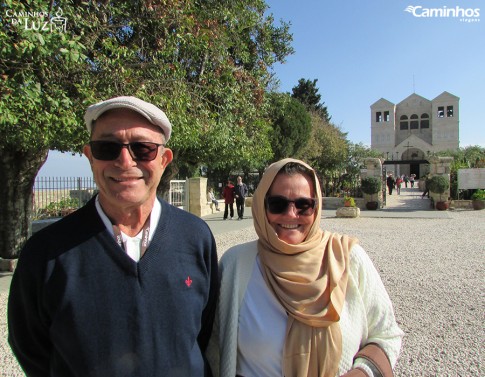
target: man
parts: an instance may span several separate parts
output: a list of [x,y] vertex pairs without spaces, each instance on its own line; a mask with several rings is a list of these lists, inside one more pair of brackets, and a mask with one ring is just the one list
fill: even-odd
[[223,190],[222,195],[224,199],[225,203],[225,209],[224,211],[223,220],[227,220],[229,212],[230,212],[230,219],[232,220],[234,216],[234,186],[230,180],[228,180],[226,185]]
[[85,117],[86,125],[91,134],[91,141],[83,150],[89,161],[100,193],[84,207],[34,235],[22,250],[11,285],[8,310],[9,344],[27,376],[212,376],[204,355],[211,332],[218,292],[218,279],[216,245],[208,226],[200,219],[157,198],[156,190],[165,168],[172,161],[172,151],[164,146],[171,136],[171,125],[164,112],[153,105],[133,97],[117,97],[88,107]]
[[389,174],[386,180],[386,183],[388,187],[389,193],[389,195],[392,195],[392,192],[395,185],[395,180],[392,173],[389,173]]
[[244,215],[245,199],[248,194],[248,190],[247,185],[242,182],[242,177],[238,175],[237,179],[237,183],[234,189],[235,199],[236,203],[236,207],[238,215],[238,220],[242,220]]

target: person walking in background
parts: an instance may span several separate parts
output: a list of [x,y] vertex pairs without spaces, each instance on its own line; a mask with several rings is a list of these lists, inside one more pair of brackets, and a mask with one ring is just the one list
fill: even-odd
[[209,189],[208,193],[210,202],[213,203],[216,209],[216,211],[220,211],[219,204],[219,203],[216,199],[212,188],[209,188]]
[[248,194],[248,189],[246,184],[242,182],[242,177],[238,175],[237,179],[237,183],[234,189],[235,199],[236,203],[236,207],[238,215],[238,220],[242,220],[244,215],[245,201],[246,198]]
[[410,177],[410,185],[412,189],[414,186],[416,175],[417,174],[411,174]]
[[400,195],[401,187],[403,181],[401,177],[399,176],[398,176],[395,182],[395,184],[397,195]]
[[230,219],[233,219],[234,215],[234,198],[235,200],[234,186],[230,180],[228,180],[226,185],[223,190],[222,195],[225,201],[225,208],[223,218],[225,221],[228,217],[228,213],[230,215]]
[[205,354],[212,328],[219,288],[216,243],[208,225],[198,217],[172,206],[156,196],[157,188],[167,165],[172,161],[172,151],[165,146],[171,135],[172,127],[165,113],[154,105],[133,97],[118,97],[89,106],[85,115],[85,121],[91,140],[82,150],[90,163],[99,191],[84,207],[38,232],[28,240],[20,255],[11,283],[8,305],[8,326],[10,347],[27,376],[88,376],[95,377],[118,376],[212,376]]
[[253,197],[252,209],[257,240],[231,247],[220,259],[221,293],[218,304],[216,324],[207,354],[216,376],[289,376],[293,377],[342,376],[391,376],[399,355],[403,334],[396,321],[392,304],[377,270],[367,254],[354,238],[322,230],[320,226],[322,207],[322,195],[316,174],[310,166],[300,160],[284,159],[273,164],[267,168]]
[[389,173],[388,178],[387,176],[386,183],[389,191],[389,195],[392,195],[392,192],[395,185],[395,181],[392,173]]
[[405,188],[408,188],[409,179],[407,175],[404,175],[403,178],[405,184]]

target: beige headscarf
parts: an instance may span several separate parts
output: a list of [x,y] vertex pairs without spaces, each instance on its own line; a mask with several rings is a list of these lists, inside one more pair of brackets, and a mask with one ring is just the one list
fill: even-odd
[[[258,244],[261,261],[264,267],[264,277],[267,284],[288,313],[288,318],[282,368],[284,376],[299,377],[332,377],[336,375],[342,352],[342,338],[339,324],[340,316],[344,303],[348,277],[349,250],[357,240],[320,230],[321,205],[322,201],[320,186],[314,170],[303,161],[292,159],[283,159],[268,167],[254,195],[252,206],[255,229],[259,237]],[[298,245],[291,245],[279,239],[275,231],[267,220],[264,203],[265,197],[278,172],[289,162],[295,162],[303,165],[313,172],[318,201],[314,222],[306,239]]]

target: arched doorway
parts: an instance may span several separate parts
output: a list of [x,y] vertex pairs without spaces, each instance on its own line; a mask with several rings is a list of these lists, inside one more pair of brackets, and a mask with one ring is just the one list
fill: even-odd
[[[428,173],[429,167],[428,169],[426,158],[426,154],[421,150],[417,148],[411,147],[402,153],[400,167],[400,175],[404,174],[408,176],[415,173],[416,179],[418,179]],[[425,164],[422,162],[425,161]],[[406,161],[406,163],[402,162]]]

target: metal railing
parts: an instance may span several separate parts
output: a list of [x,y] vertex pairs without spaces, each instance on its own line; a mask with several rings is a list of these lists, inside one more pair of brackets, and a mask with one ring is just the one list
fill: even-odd
[[[62,217],[85,205],[97,192],[97,186],[92,177],[88,178],[76,177],[38,177],[35,181],[33,191],[33,219],[38,220],[56,217]],[[170,184],[169,203],[180,208],[187,208],[187,203],[188,198],[185,180],[172,180]]]
[[186,208],[186,180],[170,180],[170,184],[169,203],[177,207],[182,208]]
[[61,217],[79,208],[88,202],[97,191],[97,187],[93,178],[73,177],[38,177],[35,181],[33,191],[33,216],[35,220],[40,219],[56,217]]

